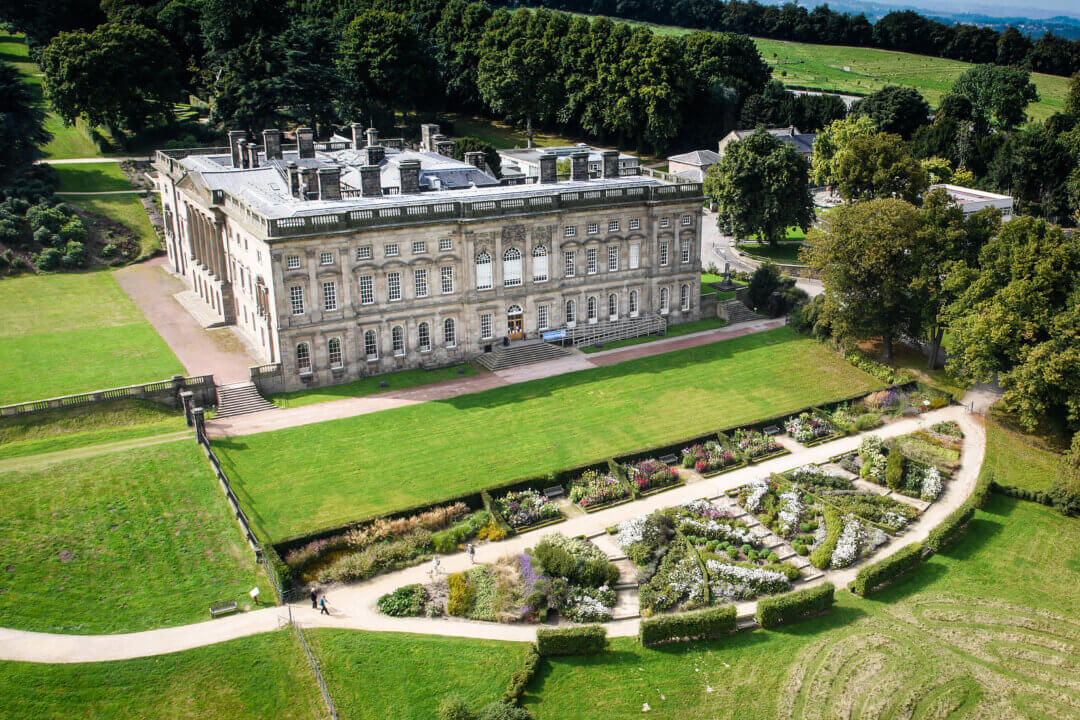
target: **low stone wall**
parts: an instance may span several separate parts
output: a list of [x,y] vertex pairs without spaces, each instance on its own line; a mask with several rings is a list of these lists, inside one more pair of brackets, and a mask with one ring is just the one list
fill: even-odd
[[285,392],[285,380],[282,366],[279,362],[260,366],[249,367],[249,378],[262,396]]
[[0,406],[0,417],[11,417],[35,414],[56,410],[129,398],[145,399],[176,407],[180,407],[179,392],[190,391],[197,406],[216,406],[217,402],[216,390],[212,375],[189,377],[177,375],[168,380],[95,391],[91,392]]

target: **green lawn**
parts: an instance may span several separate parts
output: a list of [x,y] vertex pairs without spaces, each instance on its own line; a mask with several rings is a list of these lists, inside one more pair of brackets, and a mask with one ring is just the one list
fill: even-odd
[[556,659],[543,662],[525,698],[538,720],[615,719],[642,717],[643,702],[650,705],[649,718],[717,718],[737,720],[864,718],[1076,718],[1080,704],[1080,521],[1064,518],[1051,509],[992,495],[985,511],[979,511],[966,536],[911,575],[869,600],[859,600],[846,591],[839,592],[837,606],[830,614],[775,631],[755,630],[729,639],[644,650],[635,639],[614,639],[612,652],[597,657]]
[[0,595],[0,626],[30,630],[84,634],[127,632],[208,620],[207,605],[221,599],[247,600],[247,592],[258,583],[267,598],[271,592],[199,446],[188,440],[49,465],[37,470],[0,473],[0,565],[3,569],[3,591]]
[[89,196],[68,196],[64,198],[65,202],[81,207],[87,210],[107,217],[123,224],[136,233],[140,244],[140,256],[144,258],[154,254],[162,249],[160,238],[150,222],[145,208],[137,195],[93,195]]
[[737,243],[737,249],[757,259],[770,260],[782,264],[802,264],[799,259],[799,254],[803,246],[799,243],[791,243],[785,242],[774,247],[767,244],[747,243]]
[[60,181],[58,192],[95,192],[129,190],[133,189],[131,183],[124,174],[118,162],[103,162],[98,163],[55,165]]
[[[401,371],[362,379],[338,385],[270,395],[267,399],[280,407],[297,407],[322,402],[350,397],[359,397],[466,377],[477,374],[477,370],[469,364],[432,370],[418,369]],[[388,385],[385,389],[379,386],[384,382]]]
[[321,720],[329,715],[293,631],[282,630],[173,654],[117,662],[49,665],[0,661],[0,694],[4,717],[43,720],[115,720],[124,719],[167,720],[233,720],[240,718],[273,718],[283,720]]
[[1057,476],[1062,456],[1035,445],[1035,437],[1026,435],[1003,423],[991,413],[986,419],[987,446],[982,472],[989,474],[1002,485],[1010,485],[1031,491],[1046,491]]
[[0,403],[4,404],[165,379],[185,371],[172,352],[107,271],[50,275],[30,275],[0,280],[0,299],[5,308],[4,322],[0,324]]
[[627,339],[608,343],[599,348],[592,346],[581,347],[582,352],[589,354],[606,350],[646,343],[713,329],[721,328],[726,325],[726,321],[720,318],[708,318],[684,323],[669,326],[666,330],[662,338],[655,335],[650,335]]
[[521,667],[528,644],[410,634],[318,629],[305,632],[343,720],[432,720],[438,716],[438,705],[445,696],[458,695],[477,708],[500,698],[513,671]]
[[826,346],[784,328],[732,340],[439,401],[284,430],[215,441],[215,447],[252,519],[267,537],[276,540],[370,516],[451,497],[628,451],[671,442],[725,426],[735,425],[881,387],[881,383],[847,364]]
[[[701,278],[701,292],[702,296],[710,294],[717,295],[719,303],[735,298],[735,291],[730,291],[720,292],[709,286],[710,283],[717,283],[723,281],[723,274],[713,274],[702,271]],[[739,281],[734,282],[744,285],[746,284]]]

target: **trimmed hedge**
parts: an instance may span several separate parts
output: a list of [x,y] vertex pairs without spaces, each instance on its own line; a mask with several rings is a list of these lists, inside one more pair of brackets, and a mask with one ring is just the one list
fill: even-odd
[[714,639],[729,634],[736,628],[736,609],[734,605],[729,604],[723,606],[670,615],[665,615],[642,620],[639,627],[639,640],[643,646],[652,646],[685,640]]
[[761,627],[766,628],[775,627],[808,616],[828,611],[834,602],[835,586],[828,582],[815,587],[763,598],[758,601],[755,618]]
[[604,652],[608,645],[606,634],[606,628],[601,625],[585,625],[565,628],[552,628],[542,627],[538,629],[536,647],[539,655],[545,657],[598,654]]
[[827,535],[820,545],[810,553],[809,560],[814,567],[823,570],[828,569],[842,529],[842,521],[839,511],[830,505],[826,505],[823,509],[823,513],[826,526]]
[[968,501],[948,515],[935,527],[929,532],[923,544],[924,548],[931,553],[937,552],[949,542],[972,518],[975,512],[975,505]]
[[508,686],[501,699],[502,703],[510,705],[518,704],[534,674],[537,668],[541,658],[534,644],[530,649],[524,660],[523,666],[514,672],[511,677]]
[[1053,506],[1052,498],[1045,491],[1037,491],[1020,488],[1015,486],[998,484],[996,481],[991,481],[990,486],[992,491],[1005,496],[1049,506]]
[[918,567],[921,563],[923,555],[923,543],[911,543],[890,556],[859,570],[849,589],[858,596],[865,597],[881,586]]

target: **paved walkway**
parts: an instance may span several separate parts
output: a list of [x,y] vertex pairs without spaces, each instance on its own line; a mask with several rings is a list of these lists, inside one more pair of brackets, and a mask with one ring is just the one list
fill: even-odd
[[185,285],[165,271],[166,257],[158,257],[143,263],[132,265],[114,272],[114,276],[121,287],[132,299],[187,370],[188,375],[213,374],[217,385],[250,380],[249,368],[258,363],[244,349],[242,344],[230,330],[205,330],[172,296],[187,289]]
[[[374,606],[379,596],[402,585],[426,581],[428,568],[425,563],[367,581],[329,589],[326,596],[332,616],[321,616],[306,603],[264,609],[192,625],[129,634],[88,636],[57,635],[0,629],[0,659],[47,663],[116,660],[170,653],[276,629],[291,616],[305,626],[419,633],[513,641],[533,641],[537,625],[487,623],[455,619],[393,618],[379,614]],[[554,527],[479,546],[475,555],[478,562],[492,562],[505,555],[522,551],[547,532],[558,531],[566,535],[600,536],[611,525],[656,509],[703,497],[715,498],[752,479],[811,463],[822,463],[834,455],[857,447],[861,438],[858,434],[808,449],[784,437],[780,441],[792,449],[791,454],[596,513],[574,517]],[[957,420],[966,435],[960,469],[939,500],[900,536],[890,541],[871,558],[876,560],[906,544],[924,539],[931,529],[969,497],[982,464],[986,440],[981,419],[954,405],[919,417],[893,422],[873,432],[885,438],[900,435],[945,419]],[[630,619],[606,623],[609,636],[631,636],[637,634],[639,619]],[[451,573],[465,569],[470,564],[464,552],[442,557],[441,571]],[[832,581],[841,588],[853,578],[859,566],[828,572],[816,582]],[[753,612],[753,601],[738,605],[740,616]]]

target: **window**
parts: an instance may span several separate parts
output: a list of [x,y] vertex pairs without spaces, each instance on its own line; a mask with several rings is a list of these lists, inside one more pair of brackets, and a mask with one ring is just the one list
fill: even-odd
[[399,256],[400,253],[398,244],[385,244],[384,247],[384,257],[394,257]]
[[659,227],[664,228],[668,228],[670,225],[670,218],[664,217],[660,219]]
[[682,226],[689,226],[692,224],[692,220],[691,215],[687,214],[682,216],[681,221]]
[[589,223],[587,227],[587,231],[589,235],[598,233],[598,223]]
[[659,308],[661,315],[666,315],[669,310],[669,292],[667,288],[660,288]]
[[412,244],[412,254],[424,254],[427,252],[426,245],[426,241],[414,241]]
[[608,313],[610,321],[618,321],[618,295],[614,293],[610,293],[608,299]]
[[418,326],[418,344],[420,352],[429,352],[431,349],[431,341],[430,328],[428,322],[421,322]]
[[537,317],[538,325],[537,323],[538,330],[543,331],[549,329],[549,306],[545,305],[541,305],[537,307]]
[[303,342],[296,345],[296,361],[298,372],[303,373],[311,372],[311,364],[310,353],[308,343]]
[[617,220],[610,220],[608,226],[608,232],[618,232],[620,227],[620,222]]
[[586,250],[587,256],[587,274],[595,274],[598,270],[598,253],[596,248]]
[[574,300],[567,300],[565,307],[565,318],[567,326],[572,327],[576,324],[576,304]]
[[680,309],[685,312],[690,310],[690,286],[687,284],[682,284],[680,291]]
[[571,238],[576,236],[576,226],[564,226],[564,237]]
[[366,358],[370,361],[378,359],[378,350],[377,333],[373,330],[367,330],[364,334],[364,345]]
[[303,287],[298,285],[293,285],[289,287],[290,306],[293,315],[300,315],[304,314],[304,296]]
[[402,299],[401,276],[401,272],[392,272],[387,274],[388,294],[388,301],[399,301]]
[[681,258],[681,263],[687,263],[691,262],[691,258],[692,242],[688,240],[680,240]]
[[629,219],[629,230],[640,230],[640,219],[636,218]]
[[485,290],[492,289],[493,285],[492,272],[492,258],[487,252],[481,252],[476,259],[477,290]]
[[668,265],[669,259],[669,254],[668,250],[669,246],[667,241],[661,241],[658,245],[658,261],[660,266],[664,266]]
[[439,241],[439,252],[448,252],[452,251],[453,247],[453,240],[450,238],[441,238]]
[[630,292],[629,301],[629,313],[631,318],[637,317],[639,313],[639,307],[638,303],[639,299],[638,292],[634,290]]
[[490,314],[482,314],[480,317],[480,330],[482,339],[491,339],[493,336],[493,316]]
[[356,261],[366,261],[372,259],[372,247],[370,245],[366,246],[356,247],[355,256]]
[[453,318],[447,318],[444,322],[444,343],[447,348],[452,348],[456,346],[456,326]]
[[337,311],[338,305],[336,287],[336,282],[331,281],[329,282],[323,282],[322,285],[324,311]]
[[360,301],[362,305],[369,305],[374,303],[373,276],[361,276],[358,279]]
[[341,368],[343,364],[342,361],[341,342],[339,338],[332,338],[328,340],[328,355],[329,363],[331,368]]
[[414,287],[416,298],[428,297],[428,286],[427,269],[414,269]]
[[392,343],[392,351],[395,357],[405,356],[405,348],[404,329],[400,326],[396,326],[391,329]]
[[445,266],[440,268],[440,272],[441,290],[442,294],[452,294],[454,291],[454,268],[451,266]]
[[640,266],[640,244],[631,244],[630,248],[629,265],[630,269],[638,269]]
[[610,246],[608,249],[608,272],[614,272],[619,270],[619,246]]
[[548,280],[549,273],[548,254],[547,247],[540,245],[533,249],[533,282],[544,282]]
[[587,318],[588,322],[593,323],[597,322],[598,314],[597,299],[591,296],[587,298]]
[[331,252],[321,252],[320,255],[320,265],[330,265],[334,264],[333,255]]
[[503,269],[505,287],[513,287],[522,285],[522,271],[521,252],[515,248],[510,248],[505,251],[503,259],[504,264]]
[[575,277],[576,267],[576,255],[574,251],[564,251],[564,276],[568,278]]
[[299,256],[288,256],[286,260],[286,265],[287,269],[298,269],[301,265]]

